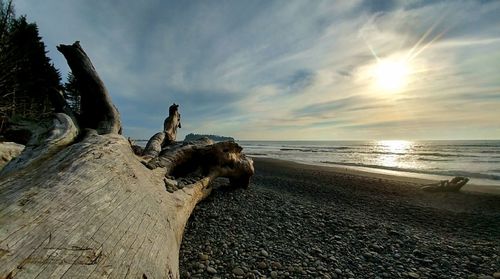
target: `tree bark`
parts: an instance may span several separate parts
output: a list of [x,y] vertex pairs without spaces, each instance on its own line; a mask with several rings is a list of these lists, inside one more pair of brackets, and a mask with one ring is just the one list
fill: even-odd
[[[174,145],[162,151],[159,157],[143,158],[134,154],[129,141],[119,134],[121,130],[119,116],[89,59],[78,43],[57,47],[65,56],[82,89],[82,106],[84,101],[88,104],[93,102],[101,115],[93,117],[83,109],[81,123],[77,125],[65,114],[59,113],[45,139],[37,142],[26,148],[18,159],[11,161],[4,169],[0,178],[0,278],[95,278],[99,277],[122,278],[178,278],[179,249],[185,225],[195,205],[211,192],[210,182],[220,176],[247,183],[232,185],[246,187],[253,172],[253,163],[241,153],[241,147],[234,143],[215,143],[208,141]],[[176,179],[194,174],[197,178],[181,185]]]

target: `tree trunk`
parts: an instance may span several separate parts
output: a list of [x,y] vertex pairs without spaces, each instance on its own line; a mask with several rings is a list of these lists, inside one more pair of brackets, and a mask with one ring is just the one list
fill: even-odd
[[[65,114],[59,113],[44,141],[33,141],[18,158],[7,165],[0,178],[0,278],[93,278],[100,277],[123,278],[178,278],[179,249],[185,225],[195,205],[209,194],[212,189],[209,184],[219,176],[229,177],[235,186],[248,186],[248,180],[253,173],[253,163],[241,153],[241,147],[234,143],[214,143],[207,141],[171,146],[161,152],[159,157],[153,157],[146,161],[133,153],[130,143],[119,134],[121,130],[119,116],[89,59],[78,43],[71,46],[58,46],[59,50],[65,55],[72,70],[79,81],[86,81],[81,85],[82,98],[92,98],[84,102],[90,103],[99,100],[96,107],[101,115],[92,117],[82,109],[82,119],[77,125]],[[197,177],[189,183],[178,182],[183,175]]]

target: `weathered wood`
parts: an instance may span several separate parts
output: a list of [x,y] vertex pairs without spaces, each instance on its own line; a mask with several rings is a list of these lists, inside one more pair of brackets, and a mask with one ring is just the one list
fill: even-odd
[[175,103],[169,107],[169,116],[165,119],[164,124],[165,139],[162,145],[163,146],[174,144],[176,140],[177,128],[181,128],[180,115],[178,108],[180,106]]
[[465,177],[454,177],[453,179],[449,180],[443,180],[437,183],[430,184],[422,186],[421,189],[425,191],[432,192],[458,192],[469,180],[469,178]]
[[[36,165],[0,180],[0,252],[0,276],[40,274],[66,278],[86,276],[97,277],[104,275],[137,278],[144,274],[149,278],[178,278],[178,255],[184,227],[195,205],[210,193],[210,182],[218,176],[230,175],[229,167],[215,168],[200,180],[173,193],[165,191],[163,179],[168,168],[147,169],[133,154],[126,139],[117,135],[90,135],[85,139],[62,150],[43,164]],[[29,172],[29,183],[25,180]]]
[[38,163],[42,163],[49,157],[75,140],[79,132],[78,128],[74,125],[73,121],[68,115],[61,113],[56,113],[51,127],[47,129],[40,129],[33,131],[33,134],[25,149],[22,153],[3,168],[0,172],[0,176],[3,176],[18,169],[24,168],[30,164]]
[[[150,159],[158,156],[162,149],[163,148],[176,143],[176,138],[177,128],[181,128],[180,118],[180,114],[178,108],[180,106],[175,103],[169,107],[169,116],[165,119],[164,124],[164,130],[153,135],[149,140],[147,144],[142,153],[142,154],[146,159]],[[132,148],[134,148],[132,144]]]
[[128,141],[131,147],[134,154],[139,156],[143,156],[142,155],[144,151],[144,148],[140,146],[135,144],[135,140],[134,142],[129,136]]
[[[206,179],[173,194],[165,191],[163,180],[164,172],[160,170],[152,171],[144,167],[132,153],[126,140],[120,136],[109,135],[105,136],[92,135],[81,142],[73,145],[58,153],[44,164],[33,167],[0,180],[0,249],[1,253],[0,276],[36,274],[54,272],[60,268],[66,269],[65,278],[73,278],[68,274],[96,277],[110,273],[111,277],[130,268],[128,277],[137,278],[145,274],[150,278],[167,278],[170,271],[172,279],[178,277],[178,252],[184,226],[195,204],[203,198],[210,179]],[[149,242],[155,247],[162,247],[153,255],[149,255]],[[156,261],[156,254],[162,255],[163,262],[159,265],[150,265]],[[127,221],[131,218],[135,220],[132,224]],[[29,184],[25,177],[29,173]]]
[[162,149],[162,145],[164,141],[166,136],[165,132],[158,132],[151,137],[143,151],[142,155],[146,158],[153,158],[159,155],[159,154]]
[[73,74],[76,78],[77,85],[82,96],[81,103],[81,113],[79,123],[82,128],[96,129],[99,134],[116,133],[121,133],[121,128],[120,117],[118,111],[111,101],[110,97],[104,84],[98,75],[90,59],[77,41],[71,45],[60,45],[56,48],[64,55]]
[[[103,115],[90,118],[88,109],[80,128],[94,128],[82,130],[64,113],[56,114],[54,122],[46,132],[34,134],[25,150],[2,170],[0,177],[0,278],[179,278],[179,251],[184,228],[195,205],[212,191],[211,182],[219,176],[228,177],[231,181],[243,183],[231,185],[246,187],[253,172],[253,162],[243,154],[236,143],[214,143],[208,140],[167,146],[157,155],[143,157],[135,156],[130,142],[119,134],[120,126],[119,116],[89,60],[76,42],[73,46],[60,46],[77,79],[86,83],[82,85],[82,103],[89,98],[95,101],[97,112]],[[168,181],[175,181],[173,175],[179,177],[196,174],[196,179],[187,184],[168,190]]]
[[20,154],[25,147],[24,145],[19,144],[12,142],[0,142],[0,170],[9,162]]
[[250,177],[254,174],[253,161],[241,153],[242,149],[239,145],[233,142],[223,142],[215,143],[207,138],[193,142],[183,143],[165,149],[156,157],[144,163],[149,169],[164,168],[167,176],[180,177],[195,173],[197,175],[206,176],[211,174],[222,177],[227,177],[241,187],[248,187]]

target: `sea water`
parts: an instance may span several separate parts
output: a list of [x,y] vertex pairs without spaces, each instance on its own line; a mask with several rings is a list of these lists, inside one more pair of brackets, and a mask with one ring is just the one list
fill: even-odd
[[431,179],[448,179],[454,176],[465,176],[471,179],[471,184],[482,185],[500,186],[500,140],[476,141],[409,141],[390,140],[386,141],[237,141],[243,147],[245,153],[252,157],[266,157],[286,160],[315,165],[330,165],[357,169],[365,171]]

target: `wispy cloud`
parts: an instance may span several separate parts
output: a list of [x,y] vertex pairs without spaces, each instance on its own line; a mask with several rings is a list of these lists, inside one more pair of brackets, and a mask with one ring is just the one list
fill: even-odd
[[[122,115],[125,133],[133,137],[146,138],[160,129],[169,105],[174,102],[180,103],[183,125],[180,136],[191,132],[216,133],[251,139],[356,139],[379,138],[468,138],[473,137],[500,138],[499,123],[494,107],[500,106],[500,70],[497,65],[500,57],[500,3],[496,1],[398,1],[242,1],[126,1],[118,4],[107,1],[47,1],[16,0],[17,12],[37,22],[55,64],[64,72],[68,71],[65,61],[55,50],[55,45],[80,40],[101,75]],[[375,55],[381,58],[410,54],[415,57],[411,60],[412,72],[408,86],[400,93],[391,95],[377,90],[369,70],[376,62]]]

